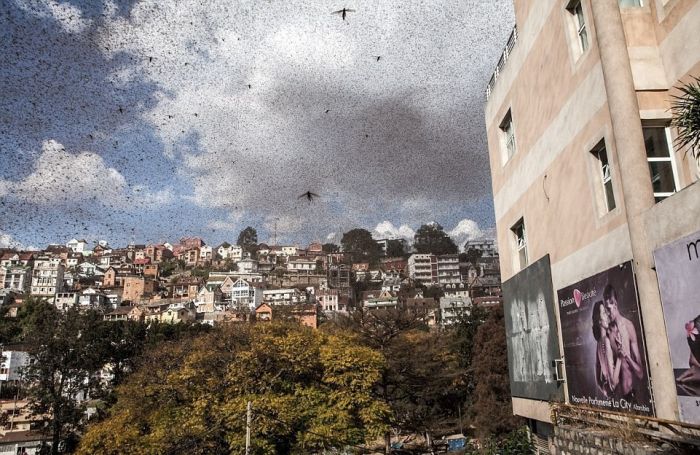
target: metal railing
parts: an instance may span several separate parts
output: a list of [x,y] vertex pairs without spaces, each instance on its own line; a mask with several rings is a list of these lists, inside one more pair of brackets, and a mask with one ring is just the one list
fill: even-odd
[[493,74],[487,86],[486,91],[486,97],[487,102],[494,88],[495,84],[499,77],[508,60],[510,55],[516,44],[518,39],[517,24],[513,29],[509,37],[506,45],[497,64]]

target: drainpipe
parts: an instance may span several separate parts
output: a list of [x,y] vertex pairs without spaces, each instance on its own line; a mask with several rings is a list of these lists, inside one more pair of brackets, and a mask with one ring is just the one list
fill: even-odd
[[[639,295],[641,311],[646,325],[644,329],[647,346],[649,367],[653,381],[654,401],[657,417],[678,420],[675,384],[664,324],[657,321],[664,321],[651,249],[645,234],[644,213],[655,205],[643,136],[638,104],[620,9],[618,0],[590,0],[611,120],[621,184]],[[639,333],[640,352],[642,339]]]

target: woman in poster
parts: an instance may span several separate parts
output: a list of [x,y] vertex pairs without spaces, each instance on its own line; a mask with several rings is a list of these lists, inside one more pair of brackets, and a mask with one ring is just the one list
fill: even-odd
[[685,324],[687,340],[690,349],[689,368],[677,378],[677,382],[681,384],[696,383],[700,382],[700,315]]
[[621,361],[620,357],[615,355],[609,333],[610,323],[607,311],[602,301],[599,301],[594,304],[592,313],[593,333],[597,343],[596,354],[596,385],[598,390],[602,393],[604,397],[612,397],[619,380]]

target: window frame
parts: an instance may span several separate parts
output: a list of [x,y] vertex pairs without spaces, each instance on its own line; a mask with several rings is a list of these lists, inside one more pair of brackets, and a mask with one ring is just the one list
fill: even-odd
[[[612,175],[612,165],[607,145],[605,138],[603,138],[592,148],[590,149],[590,153],[595,161],[596,189],[596,195],[599,202],[600,215],[604,216],[613,211],[617,208],[617,201],[615,195],[614,183]],[[604,161],[601,157],[601,153],[604,153]]]
[[502,153],[502,161],[504,165],[510,161],[517,152],[517,141],[515,135],[515,130],[512,112],[512,108],[508,108],[508,109],[499,125],[499,129]]
[[518,267],[518,271],[522,270],[529,265],[529,259],[527,243],[527,235],[524,218],[520,218],[510,229],[513,236],[515,256],[514,257],[514,263],[517,263]]
[[576,37],[577,47],[579,52],[579,56],[584,54],[590,47],[589,36],[588,29],[589,29],[584,10],[582,0],[571,0],[568,4],[566,9],[570,15]]
[[673,177],[674,191],[672,192],[657,192],[653,191],[654,180],[650,170],[650,182],[656,204],[657,203],[680,191],[680,182],[679,175],[675,158],[675,151],[673,145],[673,140],[670,127],[667,125],[642,124],[643,131],[650,129],[663,129],[668,152],[668,156],[658,157],[650,157],[645,143],[645,151],[647,163],[659,163],[670,162]]

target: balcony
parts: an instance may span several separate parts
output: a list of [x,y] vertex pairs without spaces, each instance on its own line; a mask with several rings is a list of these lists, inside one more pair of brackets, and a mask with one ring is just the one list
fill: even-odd
[[517,43],[518,37],[517,27],[516,25],[510,35],[504,50],[497,64],[493,74],[486,88],[486,100],[488,101],[497,81],[509,58],[512,51]]

